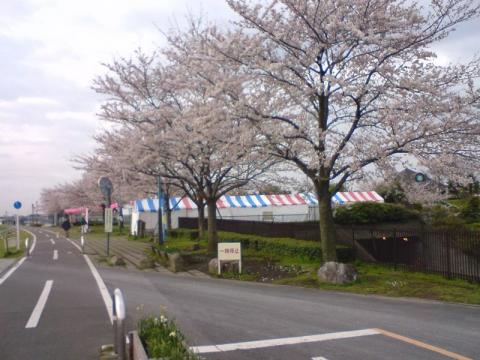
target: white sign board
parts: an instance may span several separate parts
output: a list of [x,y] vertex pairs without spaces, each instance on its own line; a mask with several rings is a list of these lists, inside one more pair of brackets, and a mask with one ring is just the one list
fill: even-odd
[[105,208],[105,232],[108,233],[112,233],[113,223],[113,209],[109,208]]
[[221,272],[221,261],[239,261],[239,273],[241,273],[241,243],[217,243],[218,255],[218,274],[222,273]]

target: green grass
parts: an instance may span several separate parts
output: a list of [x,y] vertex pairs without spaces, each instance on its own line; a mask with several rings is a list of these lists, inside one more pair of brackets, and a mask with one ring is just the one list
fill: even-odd
[[[276,284],[291,285],[348,292],[360,294],[370,294],[397,297],[412,297],[461,303],[480,304],[480,285],[461,280],[449,280],[440,275],[399,270],[395,270],[392,266],[377,264],[366,263],[358,261],[354,263],[359,273],[358,281],[352,284],[342,285],[337,285],[322,283],[318,281],[316,273],[322,260],[304,256],[286,255],[279,253],[273,253],[264,248],[257,251],[251,246],[247,249],[243,249],[243,262],[256,261],[266,263],[272,263],[283,266],[296,266],[300,269],[285,277],[272,281]],[[180,229],[177,237],[171,237],[162,248],[167,251],[178,251],[188,254],[206,254],[207,242],[204,238],[199,240],[200,250],[191,251],[192,247],[197,241],[189,239],[191,230]],[[265,240],[269,242],[281,242],[292,245],[298,244],[309,246],[320,246],[314,242],[311,242],[285,238],[276,239],[225,232],[219,232],[219,241],[235,240],[239,241],[247,238],[251,240]],[[249,281],[259,280],[258,274],[246,272],[242,274],[230,273],[223,273],[221,277],[225,278]]]
[[[14,241],[10,241],[10,246],[7,254],[4,244],[4,232],[9,229],[6,225],[0,225],[0,258],[15,258],[23,256],[25,253],[25,240],[27,237],[31,239],[31,235],[24,231],[20,231],[20,250],[16,251],[16,245],[12,245]],[[16,239],[16,232],[15,228],[10,227],[9,236],[9,239]]]
[[480,284],[476,284],[461,280],[449,280],[440,275],[406,271],[400,270],[395,270],[390,266],[375,264],[369,264],[361,262],[354,263],[359,273],[359,278],[355,283],[342,285],[336,285],[319,282],[316,276],[316,269],[312,269],[309,273],[298,275],[300,276],[274,281],[278,284],[291,285],[295,285],[363,294],[371,294],[398,297],[413,297],[436,300],[474,304],[480,304]]
[[[95,225],[89,227],[89,232],[85,235],[91,239],[105,239],[106,235],[103,225]],[[118,226],[114,226],[111,234],[111,238],[128,240],[129,234],[129,228],[125,226],[121,233]],[[70,238],[79,239],[81,235],[81,226],[72,226],[70,230],[69,229],[69,234]],[[62,235],[65,233],[61,227],[51,227],[50,230],[55,233],[57,232]]]

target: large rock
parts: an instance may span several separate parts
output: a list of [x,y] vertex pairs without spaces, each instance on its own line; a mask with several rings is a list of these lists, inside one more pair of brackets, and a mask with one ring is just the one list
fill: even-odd
[[169,261],[168,269],[173,272],[179,272],[183,270],[184,268],[184,263],[182,258],[180,254],[178,253],[169,253],[168,256],[168,263]]
[[208,269],[209,273],[214,274],[218,274],[218,258],[214,258],[210,260],[208,264]]
[[[221,264],[221,269],[222,273],[229,272],[239,272],[239,263],[236,261],[223,261]],[[211,259],[208,265],[208,269],[209,273],[214,274],[218,274],[218,258],[215,258]]]
[[358,275],[357,271],[353,265],[335,262],[327,262],[317,271],[318,279],[321,281],[336,284],[341,284],[350,283],[356,281]]
[[125,266],[126,264],[122,257],[116,255],[112,255],[108,260],[109,265],[114,266]]

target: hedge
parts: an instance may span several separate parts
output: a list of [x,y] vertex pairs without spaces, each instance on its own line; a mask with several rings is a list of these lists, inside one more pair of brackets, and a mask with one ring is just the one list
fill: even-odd
[[389,222],[405,222],[413,220],[421,220],[420,215],[418,211],[410,209],[398,204],[365,202],[366,203],[359,203],[346,207],[337,208],[335,215],[335,222],[339,224],[373,224]]

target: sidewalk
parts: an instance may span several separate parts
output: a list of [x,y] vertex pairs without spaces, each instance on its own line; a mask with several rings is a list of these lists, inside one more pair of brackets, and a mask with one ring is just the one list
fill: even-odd
[[[142,260],[146,259],[151,248],[152,244],[138,241],[131,241],[115,238],[110,238],[109,251],[110,256],[115,255],[121,257],[127,262],[141,269],[141,264]],[[85,254],[92,255],[106,256],[106,238],[90,237],[86,234],[85,239]],[[71,239],[74,241],[80,246],[80,239]]]

